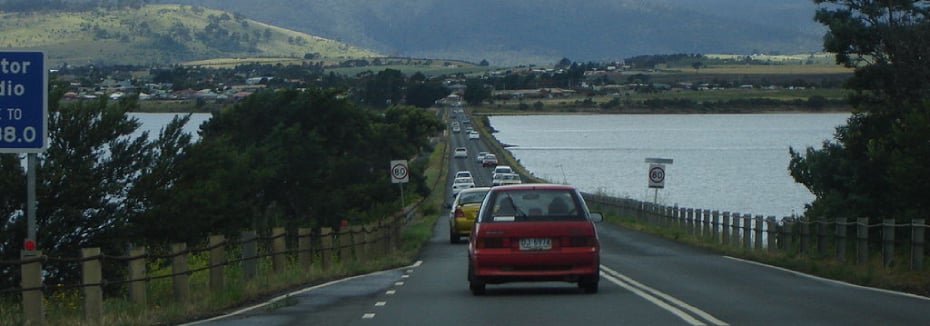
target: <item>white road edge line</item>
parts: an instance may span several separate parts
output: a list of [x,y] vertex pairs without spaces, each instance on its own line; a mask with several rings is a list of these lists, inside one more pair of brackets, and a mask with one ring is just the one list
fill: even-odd
[[[713,324],[719,326],[728,326],[729,324],[719,319],[700,309],[662,292],[638,282],[627,276],[604,265],[600,265],[601,269],[609,275],[606,278],[614,283],[631,291],[649,301],[669,311],[695,326],[700,325],[705,325],[703,322],[699,321],[687,313],[670,305],[671,304],[684,309]],[[649,291],[651,294],[644,293]]]
[[291,296],[297,295],[320,288],[347,281],[382,273],[404,269],[409,269],[419,267],[424,261],[420,260],[411,265],[402,267],[369,273],[332,281],[307,288],[302,289],[273,298],[263,303],[248,307],[208,319],[193,322],[179,325],[180,326],[190,326],[219,320],[240,314],[269,305],[276,302],[287,298]]
[[799,276],[811,279],[825,282],[840,285],[877,292],[887,294],[902,296],[926,301],[930,301],[930,297],[927,297],[914,294],[865,286],[855,284],[821,277],[796,271],[776,266],[729,256],[722,256],[725,258],[737,261],[773,269],[793,274]]

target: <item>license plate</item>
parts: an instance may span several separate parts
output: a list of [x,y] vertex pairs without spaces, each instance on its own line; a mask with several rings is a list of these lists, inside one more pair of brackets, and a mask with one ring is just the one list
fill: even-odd
[[524,238],[519,241],[520,250],[547,250],[551,249],[551,238]]

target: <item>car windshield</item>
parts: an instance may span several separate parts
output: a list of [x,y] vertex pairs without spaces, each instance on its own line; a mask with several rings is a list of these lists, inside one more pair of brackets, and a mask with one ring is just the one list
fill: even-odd
[[489,199],[492,204],[481,217],[481,222],[515,222],[538,221],[573,221],[584,220],[584,212],[578,209],[579,204],[570,190],[550,190],[529,189],[525,190],[510,190],[497,192]]
[[472,191],[466,192],[461,194],[459,198],[459,204],[466,204],[479,203],[483,201],[488,191],[484,190],[485,191]]

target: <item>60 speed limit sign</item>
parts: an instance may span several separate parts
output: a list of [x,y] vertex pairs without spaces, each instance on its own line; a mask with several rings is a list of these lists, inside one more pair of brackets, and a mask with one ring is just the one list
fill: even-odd
[[648,175],[649,183],[649,188],[664,188],[665,172],[665,164],[650,164]]
[[409,183],[409,172],[407,162],[406,160],[395,160],[391,162],[391,175],[392,183]]

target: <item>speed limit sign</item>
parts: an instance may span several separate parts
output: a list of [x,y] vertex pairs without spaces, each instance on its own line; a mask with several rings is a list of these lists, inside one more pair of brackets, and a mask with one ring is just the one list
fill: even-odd
[[650,164],[648,175],[649,183],[649,188],[664,188],[665,172],[665,164]]
[[391,162],[391,175],[392,183],[405,183],[409,182],[409,171],[408,166],[406,160],[395,160]]

